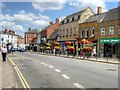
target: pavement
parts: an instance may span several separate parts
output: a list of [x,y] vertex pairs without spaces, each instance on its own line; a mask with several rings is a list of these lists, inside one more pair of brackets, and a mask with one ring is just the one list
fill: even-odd
[[12,88],[16,86],[15,81],[14,74],[13,76],[13,71],[11,65],[8,60],[4,62],[2,61],[2,57],[0,54],[0,88]]
[[[73,58],[81,60],[84,60],[96,62],[106,63],[113,64],[120,64],[120,60],[112,58],[95,58],[97,57],[93,58],[86,58],[78,56],[74,56],[68,55],[70,56],[64,55],[56,55],[56,56],[61,57],[69,58]],[[55,56],[55,55],[56,54],[49,54],[38,52],[31,52],[33,53],[45,55]]]

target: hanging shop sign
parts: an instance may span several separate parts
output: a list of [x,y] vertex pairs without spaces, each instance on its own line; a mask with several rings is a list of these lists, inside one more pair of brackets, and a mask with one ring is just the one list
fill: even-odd
[[100,44],[120,44],[120,38],[103,38],[101,39],[100,40]]

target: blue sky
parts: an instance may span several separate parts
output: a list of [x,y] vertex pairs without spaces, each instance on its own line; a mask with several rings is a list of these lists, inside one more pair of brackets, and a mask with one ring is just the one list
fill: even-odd
[[108,11],[110,9],[115,8],[119,5],[118,4],[117,2],[105,2],[102,0],[95,0],[97,1],[92,0],[89,2],[84,2],[86,1],[79,2],[79,0],[74,0],[74,2],[69,2],[65,0],[56,0],[59,2],[36,2],[3,2],[1,7],[0,5],[0,8],[2,8],[2,13],[0,15],[1,21],[0,26],[2,27],[1,30],[5,28],[10,29],[11,29],[15,30],[17,34],[22,34],[23,36],[24,32],[26,32],[29,27],[33,28],[37,28],[39,29],[44,27],[48,25],[49,23],[49,21],[51,21],[55,22],[55,19],[58,18],[63,18],[68,15],[84,9],[87,7],[91,7],[94,12],[96,13],[97,11],[97,6],[101,6],[104,12]]

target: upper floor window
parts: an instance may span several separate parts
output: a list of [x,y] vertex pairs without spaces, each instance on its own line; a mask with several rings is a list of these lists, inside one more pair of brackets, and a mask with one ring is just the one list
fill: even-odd
[[74,35],[75,37],[77,30],[76,32],[76,28],[74,28]]
[[89,37],[88,36],[88,28],[85,28],[85,38]]
[[66,36],[68,36],[68,29],[66,29]]
[[92,34],[90,36],[91,38],[94,37],[94,28],[93,26],[90,30],[90,34]]
[[62,33],[62,34],[64,38],[64,29]]
[[105,28],[101,28],[101,36],[104,36],[105,34]]
[[112,27],[109,27],[109,35],[114,35],[114,26],[110,26]]
[[72,28],[70,28],[70,35],[72,35]]
[[118,27],[118,34],[120,34],[120,24]]
[[69,22],[72,22],[72,18],[69,18]]
[[66,20],[65,18],[64,23],[67,23],[67,19]]
[[78,16],[74,16],[74,20],[78,20]]
[[83,38],[83,29],[80,29],[80,38]]

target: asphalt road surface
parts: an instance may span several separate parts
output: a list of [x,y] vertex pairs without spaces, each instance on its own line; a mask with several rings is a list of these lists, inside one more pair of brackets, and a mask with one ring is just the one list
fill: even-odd
[[[31,88],[118,88],[118,65],[111,64],[105,63],[96,62],[80,60],[71,58],[67,58],[54,56],[43,55],[27,52],[22,52],[24,53],[18,52],[10,56],[10,58],[13,60],[20,70]],[[16,73],[14,72],[18,86],[18,87],[22,87],[22,86],[18,77]]]

